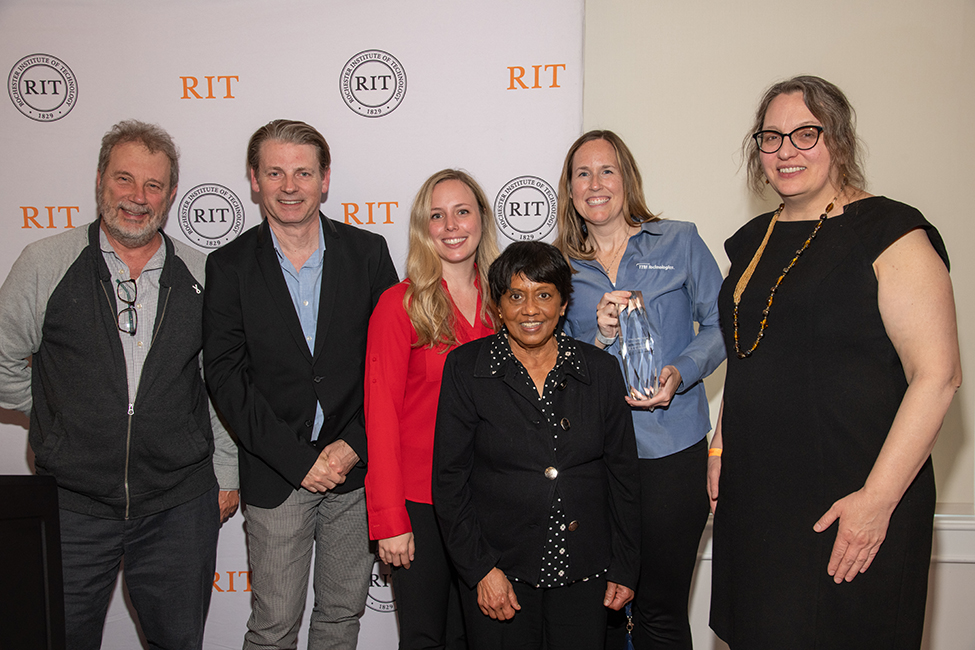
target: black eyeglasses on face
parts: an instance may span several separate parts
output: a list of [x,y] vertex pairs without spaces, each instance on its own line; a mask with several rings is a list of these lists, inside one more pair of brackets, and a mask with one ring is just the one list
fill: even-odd
[[136,334],[138,321],[136,309],[134,307],[137,297],[137,286],[135,280],[130,279],[125,281],[117,281],[116,293],[118,298],[129,306],[117,314],[117,323],[118,329],[129,334],[134,336]]
[[814,125],[809,125],[795,129],[789,133],[785,134],[775,130],[762,130],[752,135],[760,151],[767,154],[772,154],[778,152],[787,137],[797,150],[809,150],[816,146],[825,127]]

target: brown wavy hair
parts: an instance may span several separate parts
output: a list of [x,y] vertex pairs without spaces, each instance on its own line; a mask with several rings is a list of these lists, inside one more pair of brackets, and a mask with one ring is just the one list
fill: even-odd
[[862,190],[866,185],[862,162],[862,153],[859,139],[856,134],[856,116],[855,111],[843,92],[835,85],[817,76],[801,75],[773,84],[765,93],[758,107],[752,128],[743,141],[743,153],[747,162],[747,178],[749,187],[757,194],[761,195],[766,185],[758,149],[752,135],[763,129],[766,114],[771,101],[781,94],[801,93],[805,104],[814,117],[822,123],[824,142],[830,154],[831,166],[840,179],[841,189],[847,185]]
[[560,177],[557,210],[558,234],[553,245],[570,258],[592,260],[596,255],[596,249],[587,239],[588,232],[584,220],[575,209],[571,194],[572,168],[574,156],[581,146],[594,140],[604,140],[613,145],[622,179],[625,196],[623,207],[623,216],[627,223],[634,226],[661,219],[647,208],[644,196],[642,177],[633,154],[619,136],[608,130],[592,130],[579,137],[568,150]]

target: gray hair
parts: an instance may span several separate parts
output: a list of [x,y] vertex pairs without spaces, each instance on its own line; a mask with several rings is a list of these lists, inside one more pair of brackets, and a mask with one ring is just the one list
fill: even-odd
[[150,124],[136,120],[125,120],[116,124],[103,136],[98,161],[98,173],[103,176],[107,168],[112,150],[116,145],[131,142],[139,142],[148,149],[150,153],[162,152],[169,159],[170,165],[170,191],[178,185],[179,171],[179,152],[171,136],[158,125]]

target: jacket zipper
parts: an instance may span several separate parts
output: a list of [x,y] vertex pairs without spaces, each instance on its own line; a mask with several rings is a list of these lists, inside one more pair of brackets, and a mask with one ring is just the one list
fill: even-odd
[[[131,440],[132,416],[134,413],[134,403],[128,403],[127,410],[126,452],[125,457],[123,481],[123,485],[125,496],[125,510],[124,519],[128,521],[129,517],[130,502],[129,473],[129,463]],[[108,290],[105,286],[105,281],[101,285],[110,309],[114,311],[115,307],[111,296]],[[110,285],[113,279],[109,277],[108,284]]]
[[127,411],[128,418],[127,423],[126,448],[124,475],[124,485],[126,506],[125,507],[125,520],[129,519],[130,498],[129,477],[129,467],[132,423],[132,417],[134,413],[134,403],[129,403]]
[[[128,418],[127,427],[124,484],[126,504],[125,513],[125,519],[129,520],[130,498],[129,475],[130,454],[132,427],[132,417],[134,413],[134,403],[129,403],[127,412]],[[165,298],[161,307],[160,313],[157,319],[159,325],[153,333],[153,339],[161,327],[165,314],[169,296],[172,288],[166,288]]]
[[[129,519],[131,501],[130,496],[129,473],[131,444],[132,426],[132,417],[134,414],[134,402],[128,404],[127,411],[126,451],[125,455],[124,474],[125,510],[124,520]],[[169,297],[172,288],[167,288],[165,297],[160,314],[157,319],[158,325],[153,333],[153,339],[161,327]],[[110,304],[112,300],[107,296]]]

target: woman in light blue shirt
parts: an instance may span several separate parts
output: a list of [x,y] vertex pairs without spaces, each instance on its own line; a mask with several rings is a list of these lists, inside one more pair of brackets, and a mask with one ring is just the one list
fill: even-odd
[[641,174],[631,153],[621,139],[611,131],[590,131],[579,138],[568,151],[559,184],[557,245],[573,266],[573,296],[566,317],[565,331],[576,338],[594,344],[620,357],[618,312],[634,290],[641,291],[651,325],[658,334],[657,349],[663,360],[659,387],[649,400],[620,395],[632,408],[639,457],[641,488],[641,577],[633,607],[634,621],[633,640],[636,648],[692,648],[687,612],[689,591],[701,534],[707,521],[709,506],[706,492],[708,405],[703,380],[726,358],[715,305],[722,278],[716,262],[692,223],[660,219],[649,211],[644,200]]

